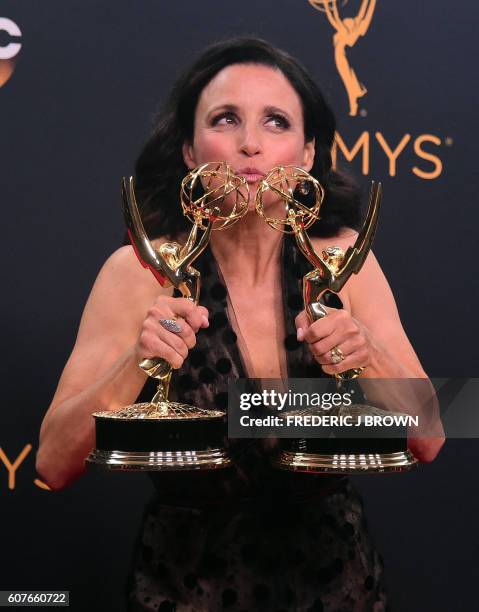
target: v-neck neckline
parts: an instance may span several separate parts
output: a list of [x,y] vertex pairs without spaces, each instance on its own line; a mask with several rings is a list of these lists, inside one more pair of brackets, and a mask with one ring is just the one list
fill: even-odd
[[[226,293],[224,312],[231,328],[237,337],[237,341],[232,349],[238,365],[238,370],[241,372],[240,377],[245,378],[253,378],[252,365],[253,362],[250,356],[250,352],[241,330],[228,287],[219,264],[211,251],[211,255],[219,282],[224,286]],[[281,328],[283,332],[284,336],[288,336],[287,306],[286,301],[287,290],[285,274],[285,241],[284,238],[281,245],[280,258],[280,299],[281,309],[282,323]],[[285,347],[284,338],[278,338],[279,344],[279,350],[283,352],[280,356],[280,379],[285,379],[289,377],[289,365],[288,352]]]

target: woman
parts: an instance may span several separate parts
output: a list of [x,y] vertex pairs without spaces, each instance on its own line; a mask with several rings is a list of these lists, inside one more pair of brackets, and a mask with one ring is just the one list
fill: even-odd
[[[392,294],[374,256],[370,254],[360,274],[350,280],[340,294],[344,309],[331,309],[327,317],[310,325],[300,303],[301,276],[310,268],[291,241],[270,229],[251,207],[246,217],[227,231],[212,233],[211,249],[194,264],[202,273],[201,305],[197,306],[163,288],[139,264],[129,245],[115,252],[101,270],[86,306],[75,345],[41,429],[37,470],[53,489],[65,487],[84,471],[84,460],[94,445],[93,411],[115,409],[134,402],[142,390],[148,399],[153,393],[137,363],[145,358],[165,357],[177,371],[176,399],[206,407],[225,407],[228,377],[280,378],[329,374],[365,366],[364,376],[375,378],[426,377],[402,328]],[[247,441],[230,441],[234,469],[202,474],[158,474],[155,478],[159,493],[147,507],[129,587],[130,610],[348,610],[385,610],[386,600],[381,581],[381,563],[368,538],[361,501],[345,478],[282,473],[269,468],[267,446]],[[331,169],[331,150],[336,120],[313,80],[296,60],[259,39],[237,39],[211,46],[177,82],[167,107],[137,163],[136,178],[146,226],[159,243],[169,238],[182,240],[188,227],[177,203],[179,183],[188,170],[208,161],[226,160],[249,184],[252,202],[260,179],[274,166],[292,164],[311,172],[326,189],[322,220],[317,223],[313,242],[318,252],[331,243],[345,248],[354,242],[359,200],[352,184]],[[442,438],[410,442],[418,459],[431,462],[442,445]],[[180,322],[181,334],[164,329],[158,321],[175,317]],[[339,365],[332,362],[331,350],[338,345],[345,357]]]

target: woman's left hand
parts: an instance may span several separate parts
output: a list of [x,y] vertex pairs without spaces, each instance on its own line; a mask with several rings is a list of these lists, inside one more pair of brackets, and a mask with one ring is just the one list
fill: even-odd
[[[342,309],[327,308],[328,315],[311,323],[305,310],[298,314],[295,320],[297,331],[298,340],[307,342],[314,357],[321,364],[323,371],[327,374],[334,375],[355,368],[364,368],[371,364],[371,345],[366,328],[350,315],[349,311]],[[336,348],[345,357],[335,365],[331,351]]]

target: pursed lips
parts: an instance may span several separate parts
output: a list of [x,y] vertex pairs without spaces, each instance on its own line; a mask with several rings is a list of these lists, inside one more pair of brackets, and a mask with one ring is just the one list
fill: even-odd
[[237,175],[244,177],[248,184],[252,184],[257,182],[264,178],[265,174],[260,170],[256,168],[252,167],[247,167],[237,171]]

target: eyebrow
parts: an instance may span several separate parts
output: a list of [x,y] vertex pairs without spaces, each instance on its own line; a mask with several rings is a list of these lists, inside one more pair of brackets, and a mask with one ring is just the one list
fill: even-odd
[[239,108],[235,105],[231,104],[221,104],[219,105],[214,107],[208,112],[208,116],[217,112],[221,110],[226,111],[233,112],[237,112]]
[[286,111],[278,107],[274,106],[266,106],[264,110],[268,115],[273,114],[280,114],[290,118],[290,114]]
[[[269,105],[262,108],[266,115],[278,114],[278,113],[290,119],[292,119],[290,115],[287,111],[275,106]],[[231,112],[239,112],[239,107],[233,104],[222,104],[213,108],[208,114],[208,116],[217,112],[221,110]]]

